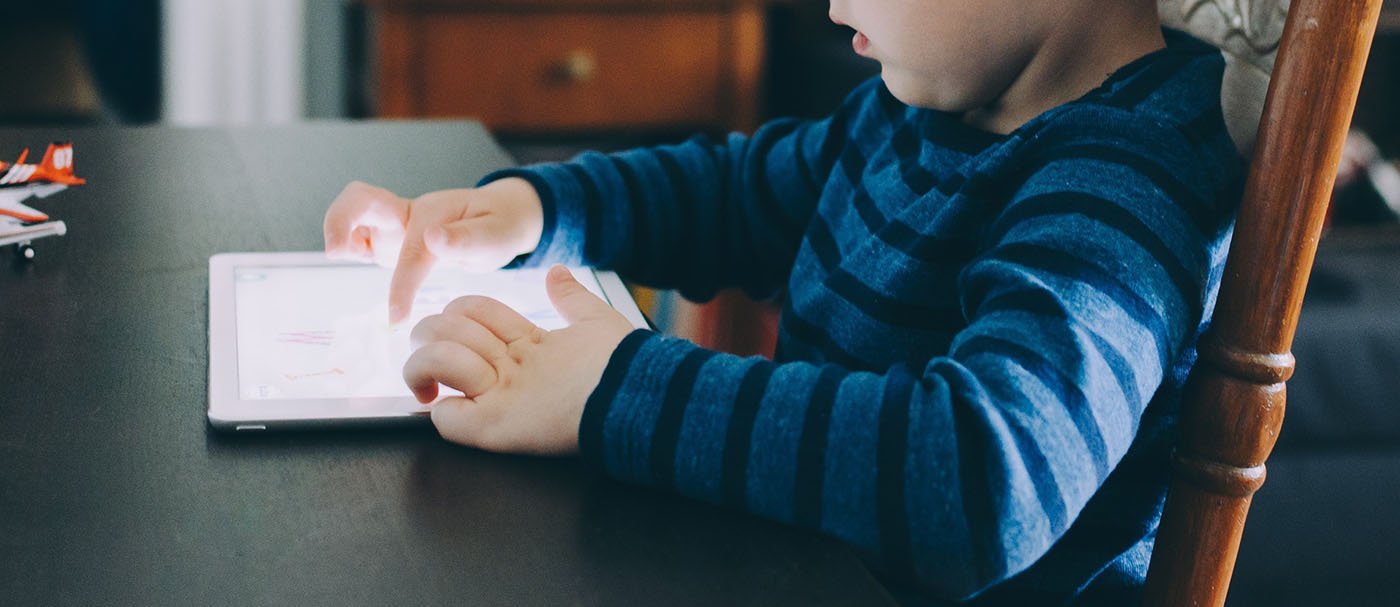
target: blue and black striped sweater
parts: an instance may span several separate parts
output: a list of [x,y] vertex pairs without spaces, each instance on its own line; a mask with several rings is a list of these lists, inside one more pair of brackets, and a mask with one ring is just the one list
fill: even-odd
[[718,353],[642,330],[622,341],[586,406],[579,434],[584,457],[620,479],[664,488],[829,534],[859,548],[908,597],[987,604],[1130,604],[1141,587],[1163,501],[1180,389],[1194,360],[1196,340],[1210,317],[1244,167],[1225,130],[1219,102],[1223,60],[1215,48],[1170,31],[1168,47],[1122,68],[1091,94],[1045,113],[1006,136],[975,130],[949,114],[903,106],[875,79],[856,90],[833,116],[821,121],[775,120],[754,134],[608,155],[587,153],[567,163],[498,172],[528,178],[539,191],[546,209],[544,238],[524,265],[565,262],[615,269],[631,280],[703,299],[728,286],[785,301],[775,361]]

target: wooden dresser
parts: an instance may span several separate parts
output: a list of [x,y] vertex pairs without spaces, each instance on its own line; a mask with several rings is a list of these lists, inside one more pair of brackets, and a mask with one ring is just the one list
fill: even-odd
[[760,0],[359,0],[367,10],[370,110],[379,117],[472,117],[480,120],[497,133],[548,134],[658,129],[749,130],[756,126],[761,101],[760,86],[765,39],[764,11]]

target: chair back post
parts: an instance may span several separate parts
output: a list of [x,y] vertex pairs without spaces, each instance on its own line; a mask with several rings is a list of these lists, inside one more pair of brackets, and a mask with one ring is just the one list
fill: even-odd
[[1211,328],[1200,344],[1200,358],[1184,395],[1180,443],[1173,460],[1173,480],[1159,529],[1145,592],[1148,606],[1223,606],[1252,495],[1265,479],[1265,463],[1282,425],[1286,384],[1294,363],[1290,348],[1342,148],[1383,0],[1293,0],[1275,63],[1258,137]]

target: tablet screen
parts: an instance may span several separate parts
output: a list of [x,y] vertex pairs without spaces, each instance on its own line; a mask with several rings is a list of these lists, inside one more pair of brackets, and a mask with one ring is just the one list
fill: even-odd
[[[409,333],[418,320],[441,311],[448,302],[462,295],[479,294],[496,298],[546,330],[563,327],[567,323],[555,312],[544,291],[546,269],[515,270],[478,274],[451,267],[435,268],[417,295],[410,320],[394,327],[387,323],[387,296],[391,270],[369,265],[322,265],[314,266],[238,266],[234,273],[239,392],[243,400],[412,396],[402,378],[402,368],[410,353]],[[593,272],[577,268],[573,274],[590,290],[601,295],[601,288]]]

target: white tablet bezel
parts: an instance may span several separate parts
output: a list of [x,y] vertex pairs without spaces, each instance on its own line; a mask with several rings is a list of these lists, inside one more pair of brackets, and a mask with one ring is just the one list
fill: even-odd
[[[235,291],[235,270],[240,267],[291,267],[356,265],[349,262],[329,260],[322,252],[280,252],[276,253],[224,253],[211,256],[209,263],[209,367],[208,420],[212,427],[222,430],[247,431],[371,425],[418,424],[428,421],[428,408],[410,397],[248,400],[242,398],[239,390]],[[648,323],[622,281],[615,273],[584,268],[570,268],[581,279],[590,273],[596,278],[606,300],[637,328],[648,328]]]

